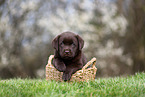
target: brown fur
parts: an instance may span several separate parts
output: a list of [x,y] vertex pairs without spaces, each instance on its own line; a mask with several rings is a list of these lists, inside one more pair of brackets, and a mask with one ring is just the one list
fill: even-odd
[[75,34],[71,32],[65,32],[61,34],[56,37],[52,42],[52,46],[54,47],[55,51],[53,62],[53,64],[58,71],[63,72],[62,80],[63,79],[65,81],[70,80],[72,75],[73,74],[77,71],[81,69],[85,65],[87,61],[86,62],[86,58],[82,52],[82,49],[84,45],[84,41],[80,36]]

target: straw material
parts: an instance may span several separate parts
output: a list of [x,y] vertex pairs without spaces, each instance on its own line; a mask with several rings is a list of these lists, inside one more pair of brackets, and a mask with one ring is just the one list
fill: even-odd
[[[95,66],[96,62],[96,58],[92,58],[82,69],[77,71],[77,72],[73,74],[70,80],[71,81],[80,81],[78,82],[83,81],[94,80],[95,78],[96,73],[97,69]],[[53,57],[54,59],[54,55],[50,55],[48,62],[48,64],[46,66],[46,80],[52,80],[59,81],[63,81],[62,78],[63,72],[59,72],[52,64],[52,62],[51,64]],[[88,67],[91,66],[93,67]]]

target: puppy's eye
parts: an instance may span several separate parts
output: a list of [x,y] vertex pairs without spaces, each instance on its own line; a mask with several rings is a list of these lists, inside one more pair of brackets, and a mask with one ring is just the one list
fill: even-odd
[[63,44],[63,42],[59,44],[62,46]]
[[75,43],[72,43],[72,46],[76,46]]

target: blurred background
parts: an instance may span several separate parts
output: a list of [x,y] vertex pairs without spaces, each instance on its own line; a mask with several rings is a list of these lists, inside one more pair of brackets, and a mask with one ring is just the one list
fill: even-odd
[[65,31],[71,31],[76,33],[80,35],[85,41],[85,45],[83,50],[89,61],[93,57],[97,57],[97,65],[96,65],[98,69],[96,77],[107,77],[124,76],[131,75],[137,72],[145,72],[145,0],[0,0],[0,79],[15,78],[19,77],[24,78],[45,78],[45,67],[47,63],[48,57],[54,51],[51,45],[52,39],[57,35]]

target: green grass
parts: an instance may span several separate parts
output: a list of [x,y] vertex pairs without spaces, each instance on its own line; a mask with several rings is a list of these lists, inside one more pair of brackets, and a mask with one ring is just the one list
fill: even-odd
[[0,97],[96,97],[106,97],[104,96],[111,97],[134,97],[145,97],[145,73],[138,73],[133,76],[131,76],[124,78],[120,77],[112,78],[104,78],[96,79],[95,81],[83,82],[78,83],[78,82],[69,83],[65,82],[61,82],[49,81],[38,79],[33,80],[31,79],[19,79],[1,80],[0,83]]

